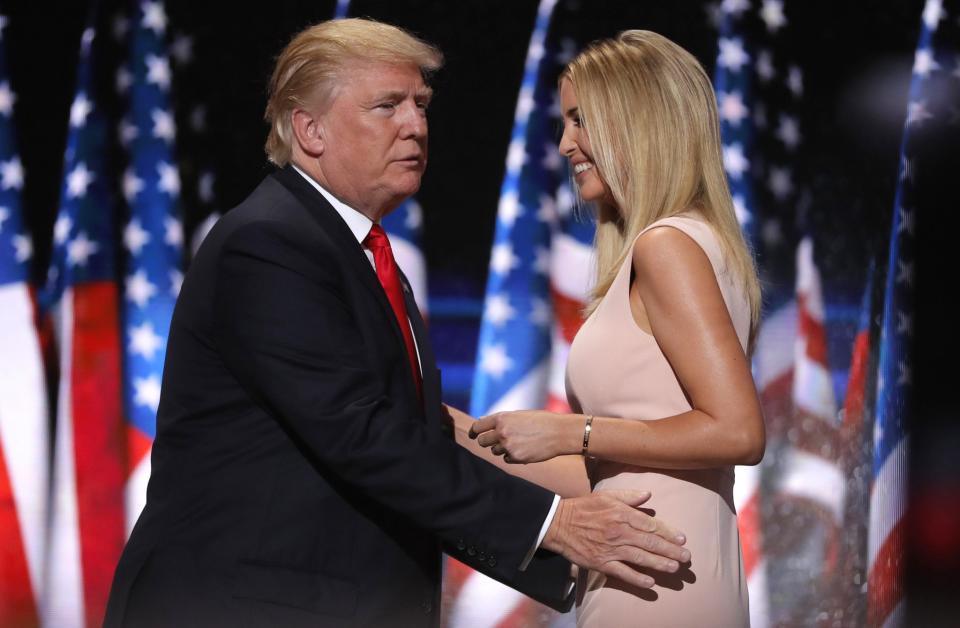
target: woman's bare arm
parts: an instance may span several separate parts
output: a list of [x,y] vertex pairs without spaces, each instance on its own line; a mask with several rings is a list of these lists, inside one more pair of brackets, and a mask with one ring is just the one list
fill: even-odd
[[470,415],[450,406],[443,404],[453,425],[456,442],[472,453],[512,475],[520,477],[554,492],[564,498],[588,495],[591,491],[582,456],[576,455],[559,456],[548,461],[521,465],[506,463],[501,456],[494,455],[490,450],[479,445],[476,440],[469,437],[470,426],[476,421]]
[[[637,277],[629,298],[639,328],[634,333],[652,333],[694,409],[669,417],[593,418],[588,454],[598,458],[642,466],[671,469],[696,469],[738,464],[756,464],[762,457],[765,445],[765,426],[749,363],[738,338],[706,253],[688,236],[670,226],[650,230],[639,238],[633,252],[633,267]],[[537,410],[497,413],[474,423],[473,433],[480,445],[512,462],[534,462],[581,451],[586,417],[580,414],[556,415]]]

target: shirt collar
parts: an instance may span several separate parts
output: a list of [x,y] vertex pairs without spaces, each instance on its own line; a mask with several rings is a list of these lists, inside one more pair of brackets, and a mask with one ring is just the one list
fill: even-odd
[[324,196],[345,222],[360,244],[365,240],[371,229],[374,223],[366,216],[338,199],[297,166],[295,164],[291,164],[293,168]]

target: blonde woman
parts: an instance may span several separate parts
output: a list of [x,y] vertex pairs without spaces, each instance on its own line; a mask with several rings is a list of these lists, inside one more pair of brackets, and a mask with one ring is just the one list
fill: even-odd
[[709,78],[693,56],[662,36],[636,29],[590,46],[568,65],[559,81],[564,128],[559,150],[569,160],[581,198],[597,207],[597,279],[586,321],[572,345],[567,370],[568,399],[576,414],[559,415],[541,411],[503,412],[471,423],[466,415],[453,411],[459,441],[476,451],[487,448],[522,475],[565,494],[612,488],[639,488],[653,492],[645,506],[685,531],[692,561],[673,575],[647,570],[655,585],[649,590],[634,588],[596,572],[580,573],[578,585],[578,626],[748,626],[748,603],[733,502],[733,465],[757,464],[764,452],[764,425],[748,359],[749,345],[757,324],[761,298],[755,268],[737,223],[723,168],[715,97]]

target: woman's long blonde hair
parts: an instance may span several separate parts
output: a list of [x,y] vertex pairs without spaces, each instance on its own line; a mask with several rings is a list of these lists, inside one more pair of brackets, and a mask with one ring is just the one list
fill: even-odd
[[751,307],[751,346],[760,314],[760,288],[753,259],[738,224],[723,167],[719,123],[715,95],[706,72],[691,54],[664,37],[650,31],[628,30],[615,37],[591,44],[566,66],[559,80],[570,80],[577,96],[580,117],[591,142],[592,156],[616,206],[599,203],[595,247],[597,258],[596,282],[587,311],[592,311],[608,290],[638,234],[654,221],[696,208],[718,234],[726,257],[728,270],[740,278]]

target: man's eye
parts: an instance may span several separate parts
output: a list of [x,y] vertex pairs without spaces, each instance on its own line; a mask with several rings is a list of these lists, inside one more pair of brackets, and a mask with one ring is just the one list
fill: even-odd
[[391,110],[395,108],[396,107],[395,103],[391,102],[382,102],[384,103],[380,103],[375,107],[382,109],[386,109]]

